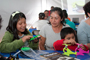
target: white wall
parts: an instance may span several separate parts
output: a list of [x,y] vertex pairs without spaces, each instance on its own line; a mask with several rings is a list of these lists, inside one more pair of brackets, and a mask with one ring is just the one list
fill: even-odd
[[1,40],[6,30],[6,28],[8,24],[10,16],[12,13],[13,12],[18,10],[19,11],[23,12],[26,16],[27,20],[26,19],[27,23],[28,25],[29,23],[29,25],[33,23],[38,20],[38,16],[39,12],[41,12],[42,5],[41,7],[42,3],[41,2],[43,1],[40,0],[0,0],[0,15],[1,15],[3,20],[2,23],[2,27],[0,31],[0,40]]
[[[6,28],[8,24],[10,16],[14,10],[15,11],[18,10],[22,12],[26,15],[27,20],[26,20],[28,25],[30,26],[31,25],[36,21],[38,20],[38,15],[41,11],[42,12],[47,9],[48,10],[50,10],[51,5],[52,6],[59,7],[64,8],[62,7],[67,8],[67,4],[66,0],[0,0],[0,15],[1,15],[3,20],[2,25],[2,27],[0,31],[0,40],[2,40],[2,38],[6,30]],[[70,15],[68,16],[72,19],[74,17],[79,17],[81,21],[83,18],[84,20],[84,14],[82,15]],[[89,0],[86,0],[87,3]],[[62,2],[64,3],[61,3]]]
[[72,21],[73,19],[74,18],[79,18],[79,22],[80,24],[81,20],[85,19],[85,14],[78,14],[74,15],[69,15],[69,17]]
[[[79,18],[79,22],[82,22],[80,21],[86,18],[85,15],[86,14],[73,14],[75,15],[70,15],[68,16],[72,19],[71,20],[74,18]],[[89,2],[90,0],[85,0],[85,3]]]

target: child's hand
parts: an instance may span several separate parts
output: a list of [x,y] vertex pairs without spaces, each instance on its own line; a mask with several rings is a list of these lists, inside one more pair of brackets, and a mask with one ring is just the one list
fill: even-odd
[[32,41],[35,43],[37,43],[39,41],[40,37],[41,36],[39,36]]
[[80,44],[83,46],[80,47],[84,50],[86,50],[86,46],[85,48],[84,44]]
[[64,44],[69,44],[73,45],[77,43],[76,42],[75,40],[66,40],[65,39]]
[[34,36],[26,35],[28,36],[24,36],[22,39],[23,43],[24,42],[27,40],[28,40]]
[[72,44],[70,45],[72,45],[76,44],[76,41],[75,40],[71,40],[68,42]]
[[38,39],[35,39],[33,40],[35,44],[36,43],[40,40]]

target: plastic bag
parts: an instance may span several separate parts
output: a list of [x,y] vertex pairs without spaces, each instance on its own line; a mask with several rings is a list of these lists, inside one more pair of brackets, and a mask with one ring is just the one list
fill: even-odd
[[33,59],[38,60],[48,60],[40,56],[42,54],[47,54],[48,52],[43,51],[39,50],[35,50],[34,52],[34,50],[30,48],[31,49],[27,51],[23,51],[22,49],[22,52],[27,56]]

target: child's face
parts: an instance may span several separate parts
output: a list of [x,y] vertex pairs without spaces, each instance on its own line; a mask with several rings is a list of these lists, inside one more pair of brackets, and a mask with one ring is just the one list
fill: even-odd
[[20,19],[17,23],[16,27],[18,31],[18,34],[20,31],[20,33],[25,31],[26,26],[26,22],[25,18],[20,18]]
[[75,40],[75,36],[72,32],[71,34],[67,34],[65,38],[65,40]]

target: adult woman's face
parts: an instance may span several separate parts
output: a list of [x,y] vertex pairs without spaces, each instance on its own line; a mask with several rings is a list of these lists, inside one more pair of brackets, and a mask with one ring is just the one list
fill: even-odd
[[50,22],[53,27],[56,27],[60,25],[62,23],[60,23],[62,20],[57,11],[53,12],[52,12],[50,16]]

